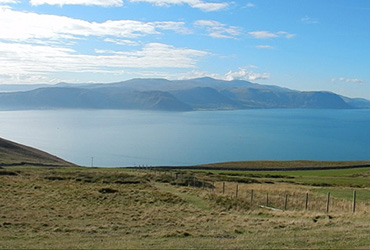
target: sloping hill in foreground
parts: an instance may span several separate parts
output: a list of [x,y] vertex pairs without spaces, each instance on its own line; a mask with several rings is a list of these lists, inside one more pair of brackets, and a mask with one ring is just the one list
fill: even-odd
[[74,164],[66,161],[50,154],[31,147],[30,147],[10,141],[0,138],[0,166],[8,166],[27,165],[50,166],[74,166]]

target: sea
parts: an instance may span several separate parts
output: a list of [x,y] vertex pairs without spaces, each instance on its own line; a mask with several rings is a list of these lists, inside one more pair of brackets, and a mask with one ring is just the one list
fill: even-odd
[[177,112],[125,110],[50,110],[0,111],[0,137],[40,149],[74,163],[89,167],[169,166],[184,166],[218,162],[256,160],[370,160],[370,110],[364,109],[341,110],[311,109],[253,109],[251,110],[207,111]]

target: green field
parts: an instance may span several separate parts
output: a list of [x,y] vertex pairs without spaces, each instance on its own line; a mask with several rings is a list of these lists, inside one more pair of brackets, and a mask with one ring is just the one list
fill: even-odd
[[369,165],[370,161],[323,161],[301,160],[293,160],[289,161],[242,161],[226,162],[214,163],[199,165],[206,168],[213,167],[217,167],[226,168],[230,167],[237,168],[260,168],[258,169],[267,168],[286,168],[309,167],[313,167],[317,168],[324,167],[347,166],[362,165]]
[[[370,168],[362,168],[331,170],[293,171],[266,171],[260,172],[246,171],[206,170],[170,170],[89,168],[71,167],[51,168],[26,166],[0,168],[0,249],[188,249],[233,249],[237,248],[270,249],[295,249],[299,248],[328,249],[368,248],[370,241],[368,236],[370,225]],[[357,193],[356,212],[352,213],[352,202],[354,189]],[[326,212],[327,192],[331,194],[329,214]],[[304,206],[306,193],[309,197],[307,211]],[[270,208],[264,208],[267,195]],[[287,207],[283,206],[287,196]]]

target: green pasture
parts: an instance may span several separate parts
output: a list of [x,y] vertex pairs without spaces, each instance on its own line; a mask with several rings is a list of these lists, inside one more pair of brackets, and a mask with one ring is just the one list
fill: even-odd
[[235,181],[242,181],[248,178],[259,181],[288,182],[297,184],[317,186],[332,186],[355,187],[370,187],[370,183],[369,179],[370,173],[370,167],[368,168],[335,169],[329,170],[310,170],[288,171],[245,171],[215,170],[193,170],[193,171],[222,178],[227,176],[235,179]]
[[349,169],[316,170],[283,171],[240,171],[218,170],[193,170],[193,171],[213,180],[244,183],[259,183],[263,184],[286,183],[306,187],[307,190],[311,190],[315,193],[325,195],[329,192],[331,193],[331,197],[340,199],[351,200],[353,199],[353,192],[355,189],[357,194],[356,197],[357,201],[370,201],[370,168],[353,168]]
[[352,200],[353,198],[353,191],[356,191],[356,200],[366,202],[370,201],[370,190],[368,189],[357,189],[339,188],[320,188],[322,189],[317,189],[313,191],[323,195],[327,195],[328,192],[330,192],[330,196],[340,199],[348,200]]

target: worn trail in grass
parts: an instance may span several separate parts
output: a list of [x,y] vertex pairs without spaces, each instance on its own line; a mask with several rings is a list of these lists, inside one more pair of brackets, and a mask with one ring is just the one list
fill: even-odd
[[161,191],[170,193],[179,197],[185,200],[189,203],[198,208],[202,210],[209,210],[211,209],[210,205],[207,201],[202,198],[197,196],[196,194],[192,194],[183,192],[181,192],[173,187],[167,184],[161,183],[154,183],[155,187],[159,188]]

